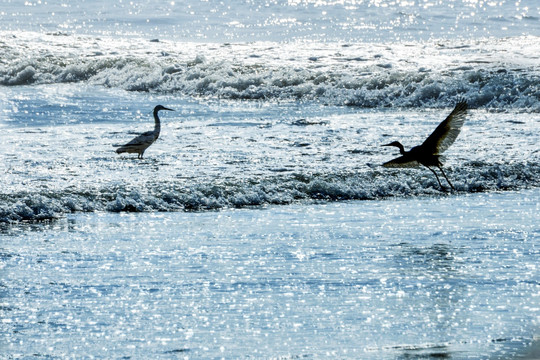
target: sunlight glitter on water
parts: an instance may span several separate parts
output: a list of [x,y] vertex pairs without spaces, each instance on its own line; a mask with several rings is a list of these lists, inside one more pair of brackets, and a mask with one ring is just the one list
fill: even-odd
[[539,229],[537,190],[516,193],[467,195],[459,198],[340,203],[314,206],[272,207],[262,211],[237,210],[214,213],[119,214],[75,215],[59,223],[27,229],[15,238],[18,227],[10,228],[3,236],[4,290],[4,348],[15,354],[30,346],[37,353],[59,356],[93,348],[93,356],[162,356],[170,352],[185,352],[189,357],[240,356],[336,356],[348,358],[371,355],[381,359],[443,353],[453,357],[479,359],[487,355],[524,353],[539,327],[537,248]]

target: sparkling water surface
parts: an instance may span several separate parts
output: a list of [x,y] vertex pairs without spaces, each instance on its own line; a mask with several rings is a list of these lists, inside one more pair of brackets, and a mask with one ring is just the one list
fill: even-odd
[[65,357],[202,358],[273,358],[320,357],[393,359],[397,358],[512,359],[539,350],[530,347],[538,333],[540,311],[538,266],[539,210],[539,190],[428,198],[417,200],[393,200],[278,207],[198,213],[115,214],[107,213],[72,215],[48,225],[23,225],[4,228],[2,235],[2,349],[7,356]]
[[326,41],[368,41],[372,42],[403,41],[462,37],[466,38],[503,37],[518,36],[526,34],[540,35],[540,4],[535,0],[500,0],[496,1],[474,0],[425,0],[419,1],[395,0],[272,0],[263,2],[254,0],[226,2],[217,0],[197,1],[159,1],[145,0],[127,1],[81,0],[75,3],[56,0],[34,0],[22,2],[11,0],[1,0],[2,8],[0,12],[0,30],[19,30],[100,35],[148,37],[174,39],[178,41],[202,41],[221,42],[321,40]]

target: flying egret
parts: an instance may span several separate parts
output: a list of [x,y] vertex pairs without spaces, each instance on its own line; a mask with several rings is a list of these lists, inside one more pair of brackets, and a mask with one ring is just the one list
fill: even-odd
[[456,105],[454,109],[446,119],[438,125],[438,126],[433,132],[421,145],[414,147],[408,151],[405,151],[403,146],[400,142],[396,141],[381,146],[393,146],[398,147],[402,156],[394,159],[383,164],[384,167],[391,168],[405,168],[418,167],[420,164],[425,166],[434,173],[437,180],[441,188],[445,191],[436,172],[431,166],[437,166],[453,190],[456,190],[441,167],[442,164],[439,159],[441,155],[447,148],[453,144],[460,132],[461,128],[464,123],[468,106],[466,100],[460,100]]
[[157,140],[159,136],[161,128],[160,120],[157,113],[161,110],[175,111],[173,109],[167,108],[161,105],[157,105],[153,110],[153,114],[155,121],[155,126],[153,131],[149,131],[142,133],[126,144],[117,148],[116,151],[119,154],[126,152],[127,153],[138,153],[138,158],[142,160],[145,150]]

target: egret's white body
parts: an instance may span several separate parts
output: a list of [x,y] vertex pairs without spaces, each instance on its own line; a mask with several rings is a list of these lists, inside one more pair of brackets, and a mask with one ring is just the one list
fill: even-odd
[[153,110],[153,114],[155,122],[155,126],[153,131],[149,131],[142,133],[126,144],[121,146],[117,148],[116,152],[119,154],[124,153],[137,153],[139,159],[142,159],[144,154],[145,150],[157,140],[160,134],[161,127],[160,120],[157,113],[161,110],[175,111],[158,104]]

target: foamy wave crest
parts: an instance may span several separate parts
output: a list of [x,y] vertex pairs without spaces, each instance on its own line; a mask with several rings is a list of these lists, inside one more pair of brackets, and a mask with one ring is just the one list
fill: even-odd
[[[395,197],[438,196],[443,195],[434,177],[427,171],[411,170],[390,171],[377,169],[360,173],[318,174],[291,174],[261,179],[257,178],[235,182],[196,183],[186,186],[174,184],[160,184],[153,187],[135,190],[124,188],[107,188],[97,189],[93,192],[32,193],[16,194],[3,198],[0,207],[0,222],[42,221],[55,219],[67,213],[100,211],[117,212],[134,212],[203,211],[258,206],[352,200],[371,200]],[[535,163],[517,164],[486,164],[471,162],[457,169],[446,169],[457,191],[463,193],[491,191],[516,190],[540,186],[540,165]]]
[[[447,106],[458,96],[467,97],[471,105],[497,109],[513,108],[536,112],[540,111],[540,71],[533,55],[515,54],[515,60],[509,54],[503,59],[482,55],[483,49],[511,51],[525,40],[532,48],[540,46],[540,38],[532,37],[487,43],[476,43],[461,47],[453,47],[446,44],[415,44],[405,48],[401,45],[359,45],[355,46],[333,45],[278,45],[274,44],[224,45],[179,44],[142,41],[110,41],[65,37],[52,37],[57,44],[42,46],[49,38],[40,41],[26,40],[24,53],[14,41],[7,43],[8,53],[18,54],[0,66],[0,84],[7,86],[15,85],[84,82],[133,91],[145,91],[175,93],[184,96],[252,100],[290,100],[317,101],[331,105],[348,105],[374,108],[385,107]],[[83,41],[91,41],[91,45],[81,49]]]

